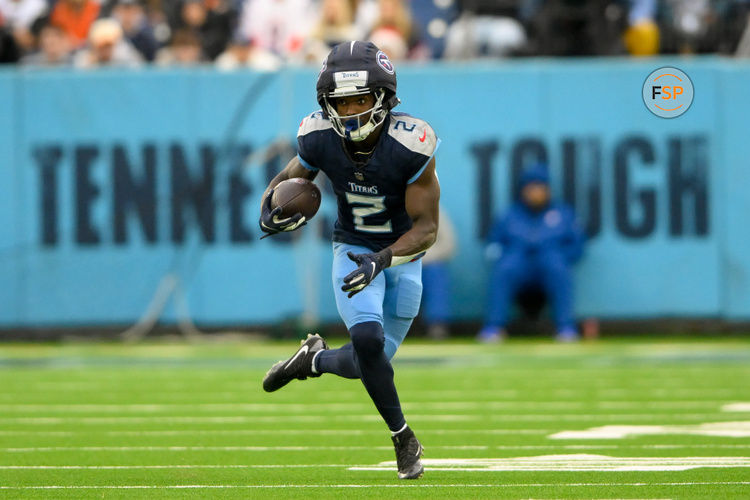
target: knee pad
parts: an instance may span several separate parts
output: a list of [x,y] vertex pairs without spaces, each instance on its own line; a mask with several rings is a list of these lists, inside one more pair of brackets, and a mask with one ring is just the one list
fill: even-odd
[[380,355],[384,352],[385,337],[382,325],[377,322],[365,322],[356,324],[349,330],[353,347],[359,359],[362,360],[371,359]]

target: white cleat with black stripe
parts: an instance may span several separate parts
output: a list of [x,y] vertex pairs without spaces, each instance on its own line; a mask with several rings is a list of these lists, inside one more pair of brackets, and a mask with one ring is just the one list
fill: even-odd
[[263,379],[263,387],[266,392],[272,392],[281,388],[294,379],[304,380],[309,377],[319,377],[320,373],[313,373],[312,366],[313,359],[318,352],[322,350],[327,350],[328,346],[323,338],[316,334],[308,334],[307,339],[303,340],[301,346],[293,356],[285,361],[280,361],[272,366]]

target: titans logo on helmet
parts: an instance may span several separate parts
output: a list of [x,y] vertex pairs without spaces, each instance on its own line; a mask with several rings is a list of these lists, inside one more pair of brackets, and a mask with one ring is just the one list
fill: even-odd
[[377,52],[376,59],[379,66],[385,71],[389,74],[394,75],[394,67],[386,54],[381,50]]
[[326,59],[323,60],[322,66],[318,74],[318,80],[320,80],[322,74],[326,71],[327,67],[327,56]]

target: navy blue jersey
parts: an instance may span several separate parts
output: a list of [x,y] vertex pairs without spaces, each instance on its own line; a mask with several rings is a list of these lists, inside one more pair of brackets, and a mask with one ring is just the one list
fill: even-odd
[[334,241],[360,245],[378,251],[390,245],[411,228],[412,222],[405,208],[405,194],[407,185],[415,181],[422,173],[437,149],[440,142],[431,127],[424,121],[406,114],[391,112],[384,122],[383,129],[373,152],[366,163],[355,163],[345,149],[344,141],[333,129],[330,121],[319,111],[304,118],[298,132],[298,157],[305,168],[315,171],[323,171],[330,180],[337,198],[338,216],[333,235]]

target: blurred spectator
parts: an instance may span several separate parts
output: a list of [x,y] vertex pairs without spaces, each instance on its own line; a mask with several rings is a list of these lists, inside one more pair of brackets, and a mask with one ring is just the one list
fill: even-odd
[[625,47],[628,53],[633,56],[652,56],[658,54],[660,46],[660,31],[658,26],[653,20],[647,19],[641,19],[635,24],[628,27],[623,38]]
[[745,12],[741,18],[744,22],[744,28],[736,49],[735,54],[738,57],[742,57],[746,58],[750,57],[750,12]]
[[409,54],[409,48],[407,42],[401,34],[393,28],[385,27],[381,27],[373,30],[368,39],[381,49],[393,61],[402,61],[408,58]]
[[35,39],[31,31],[32,24],[46,13],[48,9],[48,3],[44,0],[0,0],[0,22],[8,34],[12,35],[16,46],[23,52],[29,52],[34,49]]
[[237,13],[229,7],[226,0],[183,0],[180,13],[179,27],[193,30],[199,38],[204,58],[212,61],[225,50],[230,41],[237,22]]
[[[750,0],[302,0],[0,0],[0,61],[13,62],[39,48],[25,63],[36,64],[49,55],[55,61],[57,56],[41,47],[40,28],[33,25],[53,6],[48,18],[71,38],[71,50],[79,49],[86,42],[92,21],[109,15],[118,21],[128,42],[148,61],[152,62],[159,47],[166,45],[176,30],[191,29],[199,41],[202,50],[198,58],[184,34],[175,38],[179,43],[165,51],[161,64],[215,61],[218,68],[251,67],[274,71],[282,62],[319,62],[335,44],[348,39],[370,39],[394,60],[440,57],[453,60],[526,55],[568,56],[629,54],[635,56],[649,56],[664,53],[722,53],[750,57]],[[56,34],[47,31],[48,43]],[[68,46],[61,46],[60,54],[68,52]],[[183,55],[176,58],[174,49]]]
[[75,54],[73,63],[75,67],[84,69],[103,67],[137,67],[143,62],[140,55],[130,44],[124,36],[122,28],[116,20],[109,18],[96,20],[91,26],[89,36],[89,44]]
[[0,19],[0,64],[17,62],[21,58],[21,53],[10,31],[5,28],[2,23],[2,19]]
[[361,34],[354,25],[354,11],[357,5],[351,0],[323,0],[320,9],[320,15],[317,24],[312,30],[305,44],[305,59],[310,62],[319,63],[324,59],[335,45],[350,40],[358,40],[362,38]]
[[179,15],[177,4],[179,0],[140,0],[146,21],[157,43],[157,49],[167,45],[171,38],[172,30],[172,26],[176,26]]
[[174,32],[170,44],[157,52],[155,62],[161,66],[190,66],[200,64],[203,60],[202,48],[199,37],[191,30],[187,29],[181,29]]
[[51,23],[60,27],[69,37],[74,48],[79,48],[86,42],[92,23],[97,19],[100,9],[99,3],[94,0],[58,0],[52,12],[50,20]]
[[[748,29],[750,26],[750,0],[718,0],[713,7],[715,16],[719,25],[716,30],[719,38],[717,44],[717,52],[725,54],[730,54],[741,55],[743,44],[750,49],[750,33]],[[747,49],[745,57],[750,56],[750,50]]]
[[624,49],[622,44],[621,35],[626,26],[627,20],[628,4],[617,0],[590,1],[586,0],[547,0],[543,2],[537,2],[533,7],[525,10],[523,14],[529,16],[528,23],[532,38],[527,52],[532,55],[559,56],[585,56],[622,54]]
[[546,165],[536,165],[523,172],[519,185],[519,199],[514,202],[506,214],[495,222],[488,238],[487,255],[493,262],[489,280],[488,309],[485,323],[477,338],[483,342],[495,342],[505,338],[510,306],[521,291],[540,290],[551,304],[557,331],[557,339],[561,341],[571,341],[579,338],[573,316],[573,286],[572,265],[582,256],[584,236],[576,221],[573,210],[565,204],[551,200],[548,171]]
[[72,57],[70,40],[65,32],[58,26],[51,24],[43,24],[40,28],[38,36],[38,51],[24,57],[20,62],[25,65],[48,66],[67,66],[72,64]]
[[250,41],[243,36],[238,34],[230,44],[226,51],[221,54],[215,61],[216,67],[221,70],[229,71],[241,68],[250,68],[261,71],[276,71],[281,67],[282,62],[278,57],[271,53],[253,45]]
[[354,22],[356,31],[365,35],[370,33],[378,17],[378,0],[356,0],[356,7],[354,13]]
[[120,24],[127,39],[146,61],[153,61],[158,47],[158,43],[155,37],[151,26],[145,13],[141,0],[119,0],[115,5],[112,11],[112,15]]
[[378,16],[367,38],[384,51],[392,60],[397,61],[405,59],[424,59],[430,56],[425,45],[420,43],[420,37],[418,27],[414,24],[409,10],[403,0],[378,0]]
[[182,0],[179,5],[179,14],[176,24],[178,28],[186,28],[197,32],[205,22],[207,17],[207,10],[201,0]]
[[657,9],[657,0],[629,0],[630,7],[628,15],[628,23],[631,25],[635,25],[643,21],[649,20],[653,21],[656,17]]
[[739,51],[743,34],[748,25],[750,10],[750,0],[662,0],[657,11],[659,24],[663,34],[662,53],[723,53],[730,54]]
[[439,228],[436,241],[428,250],[422,260],[422,277],[423,289],[421,315],[427,327],[427,336],[435,340],[446,339],[449,335],[449,325],[451,321],[451,288],[448,264],[455,254],[456,250],[455,230],[452,222],[446,211],[441,206],[440,211]]
[[660,30],[656,22],[657,6],[657,0],[630,0],[630,9],[628,15],[628,26],[623,36],[623,40],[625,48],[630,55],[637,56],[650,56],[658,54],[660,47]]
[[527,37],[523,24],[518,20],[519,12],[517,2],[486,0],[463,0],[462,5],[462,13],[449,29],[446,38],[446,44],[444,57],[448,59],[468,59],[480,57],[505,57],[515,55],[524,51],[527,43]]
[[315,4],[310,0],[245,0],[242,11],[239,29],[241,34],[251,40],[255,46],[273,53],[285,60],[298,60],[303,56],[302,51],[306,39],[309,35],[315,21],[318,17]]
[[669,38],[671,42],[670,52],[687,53],[709,52],[715,50],[712,38],[712,27],[714,19],[709,0],[664,0],[670,21],[666,27],[671,36]]
[[459,15],[458,0],[410,0],[410,9],[412,13],[415,24],[419,27],[421,35],[422,42],[426,44],[433,58],[442,58],[445,49],[446,39],[449,28]]

